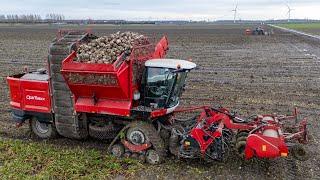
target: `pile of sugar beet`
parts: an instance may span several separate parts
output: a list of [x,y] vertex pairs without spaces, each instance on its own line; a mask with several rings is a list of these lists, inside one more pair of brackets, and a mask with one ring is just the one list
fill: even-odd
[[79,46],[77,52],[77,57],[75,60],[82,63],[96,63],[103,64],[101,63],[109,64],[115,62],[119,56],[123,53],[130,54],[132,50],[135,46],[139,46],[149,44],[148,38],[145,36],[136,32],[131,32],[123,32],[122,33],[118,32],[107,36],[103,36],[95,39],[93,39],[86,43]]

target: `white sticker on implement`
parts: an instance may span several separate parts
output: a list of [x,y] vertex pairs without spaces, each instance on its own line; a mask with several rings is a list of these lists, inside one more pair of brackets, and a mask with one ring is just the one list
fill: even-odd
[[45,101],[45,98],[37,96],[33,96],[27,95],[26,98],[28,100],[32,100],[41,101]]

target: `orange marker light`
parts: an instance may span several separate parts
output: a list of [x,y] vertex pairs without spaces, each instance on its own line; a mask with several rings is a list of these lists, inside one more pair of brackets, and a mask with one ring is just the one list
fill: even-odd
[[263,152],[267,151],[267,146],[266,145],[262,145],[262,151],[265,151]]

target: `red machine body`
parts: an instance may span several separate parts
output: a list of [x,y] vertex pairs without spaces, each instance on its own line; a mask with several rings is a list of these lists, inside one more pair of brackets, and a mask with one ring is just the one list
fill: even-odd
[[[244,158],[249,159],[254,157],[263,158],[269,158],[284,157],[288,156],[289,148],[288,141],[296,140],[299,142],[306,142],[306,132],[307,134],[306,124],[307,120],[305,119],[301,121],[297,128],[292,128],[293,132],[282,134],[282,126],[284,121],[296,118],[297,114],[290,116],[280,116],[282,117],[267,115],[261,115],[254,118],[247,122],[245,122],[234,116],[230,115],[229,111],[224,108],[216,109],[208,107],[199,107],[192,110],[204,108],[197,119],[197,123],[190,131],[189,136],[193,138],[197,143],[203,157],[205,157],[210,146],[216,143],[215,139],[223,137],[223,130],[227,129],[234,133],[244,133],[248,134],[241,139],[245,141],[244,152]],[[190,139],[187,139],[183,146],[190,146]],[[191,109],[185,109],[189,111]]]
[[[287,157],[289,153],[289,144],[295,141],[299,143],[307,143],[307,119],[303,119],[299,124],[295,121],[294,125],[285,127],[286,124],[285,121],[290,121],[294,120],[297,121],[297,110],[295,109],[293,116],[279,116],[267,115],[261,116],[257,118],[258,125],[255,129],[251,130],[251,132],[247,138],[245,152],[245,156],[247,160],[253,157],[266,158]],[[285,128],[290,129],[291,132],[284,132]]]
[[[154,58],[163,58],[168,48],[168,42],[166,37],[163,37],[155,47],[153,44],[146,45],[134,48],[129,56],[127,57],[123,54],[112,64],[95,64],[81,63],[74,61],[76,55],[75,51],[67,57],[63,62],[61,71],[72,93],[74,94],[75,108],[77,112],[82,112],[104,114],[123,116],[130,116],[130,112],[134,104],[133,94],[139,89],[140,81],[136,77],[138,73],[143,73],[137,71],[142,71],[143,67],[145,61]],[[135,70],[133,66],[137,66]]]
[[[202,111],[200,115],[197,119],[197,124],[191,131],[190,135],[195,139],[196,139],[199,144],[200,148],[202,154],[204,154],[208,147],[209,146],[213,143],[214,143],[215,138],[218,138],[222,136],[222,129],[225,128],[237,130],[245,130],[252,129],[256,126],[248,124],[246,124],[234,123],[230,117],[228,115],[215,111],[208,107],[200,107],[204,109],[204,111]],[[210,129],[213,124],[217,124],[218,128],[213,131],[211,130]],[[228,113],[230,112],[226,109],[221,109],[218,111],[226,112],[224,113]],[[206,136],[210,137],[208,140]]]
[[[32,76],[36,78],[30,78],[26,77],[26,74],[21,74],[8,77],[7,81],[9,85],[11,99],[10,104],[13,108],[18,109],[25,111],[45,113],[51,113],[51,102],[50,91],[49,87],[48,76],[42,74],[34,73]],[[43,78],[38,78],[41,77]]]
[[250,29],[246,29],[245,31],[245,35],[252,35],[252,30]]
[[[115,66],[120,59],[113,64],[91,64],[75,62],[76,53],[74,52],[64,60],[62,66],[62,73],[71,91],[74,95],[75,107],[76,111],[80,112],[108,114],[125,116],[129,116],[132,103],[132,99],[134,90],[134,86],[132,83],[132,63],[123,63],[118,67]],[[104,84],[99,80],[104,80]],[[74,77],[79,79],[72,78]]]
[[[81,63],[73,61],[76,56],[76,52],[71,53],[63,62],[61,71],[70,89],[74,96],[74,108],[77,112],[81,112],[103,114],[123,116],[129,116],[134,103],[133,96],[135,92],[139,87],[140,83],[135,77],[136,75],[133,69],[135,65],[142,70],[145,61],[154,58],[163,58],[168,50],[168,39],[164,36],[155,47],[153,44],[133,48],[131,55],[125,59],[121,56],[112,64],[93,64]],[[49,84],[49,76],[46,74],[40,74],[37,72],[31,72],[7,77],[11,96],[11,101],[10,103],[13,108],[25,111],[44,113],[52,113],[51,100]],[[152,112],[153,117],[164,115],[167,111],[165,109]],[[30,76],[31,73],[34,78],[22,78],[25,76]],[[72,75],[76,76],[79,79],[72,79]]]
[[[246,158],[249,159],[255,156],[261,158],[271,158],[280,157],[280,156],[284,157],[288,156],[288,152],[289,152],[287,145],[286,145],[283,137],[274,137],[266,136],[260,133],[255,133],[257,134],[250,134],[247,139],[247,143],[245,151]],[[269,130],[277,132],[279,130],[278,129],[272,126],[271,126]],[[267,128],[266,131],[268,131]]]

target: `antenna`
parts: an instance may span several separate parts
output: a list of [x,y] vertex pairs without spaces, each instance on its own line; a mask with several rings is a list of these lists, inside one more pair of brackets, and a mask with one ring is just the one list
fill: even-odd
[[290,22],[291,16],[291,11],[295,9],[291,9],[289,5],[287,3],[286,5],[288,9],[288,13],[287,11],[288,17],[288,22]]
[[234,13],[234,23],[236,23],[236,18],[238,6],[238,2],[235,7],[236,8],[232,10]]

